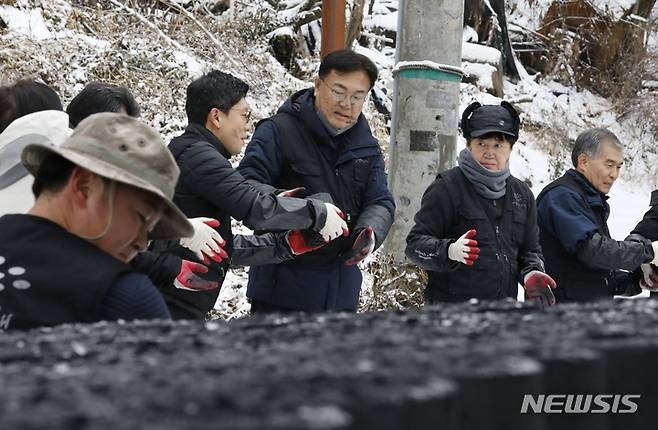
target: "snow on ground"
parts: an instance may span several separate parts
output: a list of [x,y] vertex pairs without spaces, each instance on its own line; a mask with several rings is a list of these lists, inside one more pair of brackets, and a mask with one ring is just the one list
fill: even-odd
[[47,26],[41,13],[38,9],[24,10],[18,9],[12,6],[0,6],[0,16],[5,22],[9,28],[18,33],[28,36],[33,39],[39,41],[51,38],[53,35]]
[[[537,29],[543,18],[554,0],[508,0],[506,3],[506,8],[509,15],[508,21],[526,29]],[[616,18],[620,17],[630,9],[636,0],[595,0],[590,2],[600,11],[611,15]],[[654,10],[658,9],[657,5]]]
[[374,15],[364,18],[364,27],[379,27],[391,31],[396,31],[397,27],[398,17],[398,11],[394,12],[388,13],[381,15]]

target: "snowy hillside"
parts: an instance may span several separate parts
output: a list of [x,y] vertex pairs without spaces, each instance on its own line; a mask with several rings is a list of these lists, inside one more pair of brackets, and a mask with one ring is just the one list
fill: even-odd
[[[300,34],[315,41],[301,62],[300,79],[294,76],[274,58],[267,42],[274,32],[288,28],[305,1],[296,0],[274,1],[246,0],[236,1],[234,11],[221,14],[206,13],[214,1],[43,0],[3,0],[0,10],[0,85],[21,77],[38,77],[57,90],[65,104],[89,81],[100,80],[125,85],[133,91],[142,108],[142,118],[160,130],[167,141],[184,128],[184,97],[186,85],[195,77],[212,68],[218,68],[243,78],[251,87],[249,99],[256,121],[272,114],[283,100],[295,90],[311,85],[311,78],[318,65],[319,29],[317,21],[301,26]],[[616,239],[623,239],[647,210],[650,191],[658,186],[657,152],[643,153],[650,137],[644,131],[646,118],[635,115],[620,115],[609,100],[584,89],[566,85],[550,78],[521,72],[519,81],[503,80],[505,99],[512,101],[521,112],[524,128],[511,160],[512,174],[530,182],[535,193],[571,165],[563,144],[587,127],[608,127],[627,145],[627,160],[622,176],[611,192],[611,232]],[[382,70],[375,90],[386,107],[392,107],[392,73],[395,52],[390,35],[396,30],[398,1],[394,0],[374,0],[364,18],[364,37],[355,49],[371,58]],[[509,26],[536,30],[552,0],[509,0],[507,4]],[[228,278],[217,306],[223,315],[243,316],[249,307],[244,297],[245,272],[239,269]],[[476,100],[485,103],[497,103],[501,100],[477,85],[461,84],[461,109]],[[388,145],[386,117],[371,103],[365,111],[383,147]],[[596,0],[596,6],[614,16],[621,16],[633,0]],[[648,43],[652,55],[658,52],[655,30]],[[464,41],[477,42],[477,33],[466,28]],[[465,46],[465,54],[477,56],[479,52]],[[656,18],[658,10],[654,7],[652,19]],[[273,9],[278,2],[282,10]]]

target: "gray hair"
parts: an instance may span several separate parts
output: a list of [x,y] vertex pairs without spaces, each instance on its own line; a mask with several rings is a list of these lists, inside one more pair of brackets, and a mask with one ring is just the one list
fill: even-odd
[[592,128],[579,134],[577,138],[571,155],[573,166],[577,167],[578,158],[580,154],[585,154],[592,158],[596,158],[600,152],[601,146],[604,142],[612,145],[622,151],[624,149],[622,144],[615,134],[604,128]]

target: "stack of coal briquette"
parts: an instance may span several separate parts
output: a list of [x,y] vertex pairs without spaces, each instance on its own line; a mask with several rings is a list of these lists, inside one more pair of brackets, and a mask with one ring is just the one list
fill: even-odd
[[[281,315],[246,318],[229,322],[161,322],[62,326],[25,332],[0,333],[0,429],[376,429],[463,429],[646,429],[658,426],[658,300],[556,306],[547,310],[515,302],[475,302],[410,311],[359,314]],[[574,414],[520,413],[525,394],[536,396],[554,394],[640,394],[637,413],[584,413]]]

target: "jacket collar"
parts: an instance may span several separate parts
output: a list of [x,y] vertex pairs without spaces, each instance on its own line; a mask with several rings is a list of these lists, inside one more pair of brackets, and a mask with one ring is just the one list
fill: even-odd
[[335,148],[340,140],[344,138],[348,141],[344,150],[350,150],[363,147],[379,146],[378,141],[374,137],[363,114],[360,115],[356,123],[353,127],[337,136],[332,136],[322,123],[315,109],[315,99],[312,88],[298,91],[294,94],[280,107],[278,111],[294,115],[304,124],[315,138],[321,143],[328,144]]
[[224,147],[222,142],[209,130],[204,126],[200,124],[196,123],[190,123],[186,128],[184,134],[189,134],[197,136],[214,146],[226,159],[230,158],[230,154],[228,152]]
[[566,174],[573,178],[581,186],[587,196],[587,200],[588,204],[593,205],[597,205],[607,207],[608,205],[607,201],[609,197],[603,193],[597,190],[591,182],[581,173],[574,169],[569,169]]

